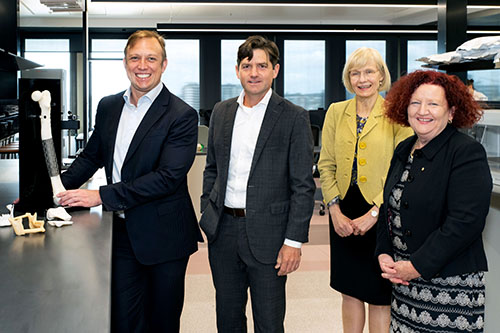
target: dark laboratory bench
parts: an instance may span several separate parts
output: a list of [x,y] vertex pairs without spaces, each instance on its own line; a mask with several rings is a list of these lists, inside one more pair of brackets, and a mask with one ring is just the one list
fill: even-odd
[[110,314],[110,291],[112,215],[99,207],[88,210],[70,212],[75,224],[58,228],[45,224],[46,233],[16,236],[11,227],[0,227],[0,332],[74,333],[83,332],[109,332]]

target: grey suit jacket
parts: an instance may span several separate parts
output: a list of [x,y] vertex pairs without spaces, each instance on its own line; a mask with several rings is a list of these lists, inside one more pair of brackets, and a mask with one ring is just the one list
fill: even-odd
[[[312,175],[313,155],[313,143],[308,114],[304,109],[273,93],[266,110],[256,145],[247,185],[246,212],[246,225],[250,248],[255,258],[263,263],[269,264],[274,263],[285,238],[301,242],[307,242],[310,219],[313,211],[315,186]],[[201,201],[202,216],[199,224],[211,243],[216,239],[219,225],[223,211],[227,181],[233,128],[236,113],[238,106],[237,99],[233,98],[216,104],[212,113],[209,129],[208,148]]]

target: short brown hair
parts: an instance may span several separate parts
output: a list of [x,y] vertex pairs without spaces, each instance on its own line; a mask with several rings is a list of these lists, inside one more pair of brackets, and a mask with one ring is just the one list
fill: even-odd
[[239,46],[237,58],[237,63],[238,67],[243,59],[248,58],[250,61],[253,57],[253,49],[262,49],[268,56],[271,63],[272,63],[273,69],[279,61],[279,52],[278,48],[274,42],[262,36],[256,35],[247,38],[244,43]]
[[449,108],[455,107],[452,121],[452,125],[457,128],[466,128],[471,126],[481,119],[483,112],[480,106],[468,91],[466,85],[456,76],[430,70],[425,71],[418,70],[400,78],[393,86],[387,95],[385,101],[386,116],[393,121],[404,126],[409,126],[407,110],[412,96],[416,89],[421,85],[428,84],[440,86],[444,89],[445,95]]
[[157,40],[160,45],[162,49],[162,62],[167,58],[166,56],[165,43],[164,38],[159,34],[155,31],[147,30],[138,30],[133,33],[133,34],[129,36],[124,52],[125,57],[126,57],[128,49],[134,46],[140,39],[145,38],[153,38]]

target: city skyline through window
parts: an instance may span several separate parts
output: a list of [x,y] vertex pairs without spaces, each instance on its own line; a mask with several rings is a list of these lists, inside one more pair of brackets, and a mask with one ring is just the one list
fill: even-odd
[[296,104],[301,106],[307,110],[313,110],[324,107],[325,71],[325,40],[285,40],[284,47],[284,60],[285,67],[281,69],[284,75],[284,87],[285,92],[284,97]]
[[238,96],[242,90],[241,84],[239,80],[236,75],[237,56],[238,48],[245,40],[241,39],[235,40],[221,40],[221,100],[224,100]]
[[[199,40],[195,39],[180,40],[176,39],[168,40],[165,40],[168,64],[166,69],[162,76],[162,81],[172,93],[178,96],[195,109],[199,111],[200,99],[199,44]],[[94,119],[98,103],[105,96],[117,93],[128,88],[130,84],[123,65],[124,50],[127,39],[115,40],[94,39],[92,42],[91,63],[90,61],[91,83],[90,81],[91,91],[92,119]]]

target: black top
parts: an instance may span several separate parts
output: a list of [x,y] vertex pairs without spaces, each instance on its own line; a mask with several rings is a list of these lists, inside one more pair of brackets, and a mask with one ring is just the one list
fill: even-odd
[[[492,180],[485,151],[481,144],[457,130],[449,124],[441,133],[424,147],[414,152],[414,159],[401,201],[401,220],[404,240],[411,254],[410,260],[419,273],[426,279],[438,276],[442,277],[487,270],[487,263],[481,235],[488,212],[492,188]],[[401,177],[405,164],[417,137],[414,135],[399,144],[393,156],[384,190],[384,202],[388,202],[388,198],[393,187]],[[376,255],[384,253],[392,255],[392,248],[388,225],[386,203],[380,209],[380,216],[377,225],[377,244]]]

